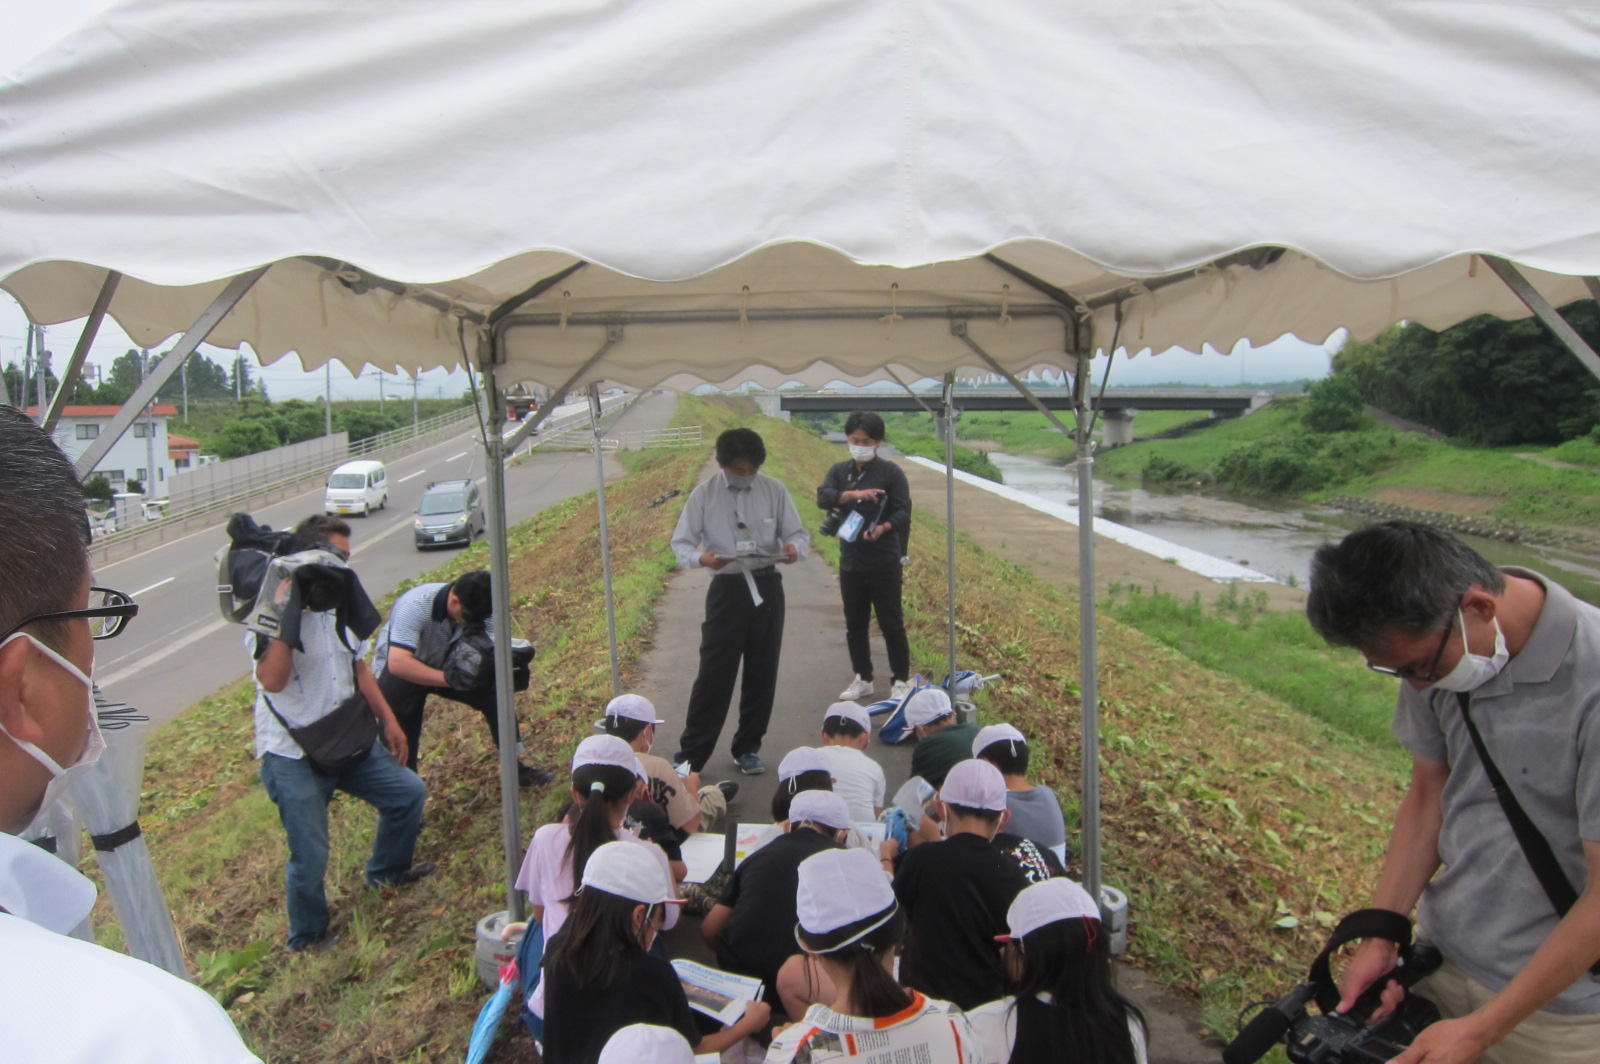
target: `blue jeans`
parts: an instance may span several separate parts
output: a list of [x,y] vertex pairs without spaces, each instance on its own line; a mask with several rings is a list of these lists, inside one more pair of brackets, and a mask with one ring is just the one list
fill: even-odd
[[366,867],[367,885],[377,885],[411,868],[425,800],[425,785],[415,773],[397,763],[380,741],[375,741],[371,753],[359,764],[333,777],[316,773],[306,759],[292,759],[269,753],[261,758],[260,776],[270,798],[276,803],[289,845],[286,879],[290,948],[304,948],[327,930],[330,918],[323,884],[329,853],[327,809],[336,788],[373,806],[380,813],[372,853]]

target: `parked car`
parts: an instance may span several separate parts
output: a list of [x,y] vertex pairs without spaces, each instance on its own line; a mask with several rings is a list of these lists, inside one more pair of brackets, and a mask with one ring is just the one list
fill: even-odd
[[387,483],[385,466],[379,461],[366,460],[347,462],[337,467],[330,475],[325,494],[325,512],[329,514],[359,514],[366,517],[374,509],[384,509],[387,501]]
[[414,523],[415,546],[420,549],[453,544],[469,545],[487,526],[478,486],[471,480],[450,480],[430,483],[423,493]]

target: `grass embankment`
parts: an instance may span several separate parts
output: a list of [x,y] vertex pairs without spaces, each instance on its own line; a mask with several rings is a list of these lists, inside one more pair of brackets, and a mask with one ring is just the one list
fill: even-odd
[[[423,761],[430,794],[418,858],[440,861],[439,874],[403,891],[364,892],[359,885],[374,818],[365,805],[335,801],[329,889],[341,942],[320,955],[292,955],[281,949],[283,835],[251,760],[250,694],[241,684],[208,701],[155,736],[143,820],[180,931],[208,988],[226,1002],[250,1045],[269,1061],[459,1060],[483,994],[474,977],[472,921],[502,905],[503,872],[492,749],[476,713],[444,704],[429,714]],[[1210,1024],[1225,1030],[1242,1002],[1270,995],[1314,955],[1333,915],[1361,905],[1377,869],[1385,822],[1403,785],[1391,751],[1322,722],[1110,619],[1102,619],[1100,656],[1106,878],[1132,896],[1132,958],[1162,981],[1198,999]],[[979,696],[986,721],[1011,720],[1037,739],[1036,774],[1073,806],[1079,778],[1077,620],[1073,597],[958,538],[962,664],[1004,678]],[[540,646],[532,689],[519,698],[530,762],[559,765],[609,693],[593,496],[553,508],[513,530],[513,627]],[[625,674],[634,668],[671,560],[665,546],[682,500],[651,509],[653,498],[694,483],[707,454],[697,450],[649,456],[608,491]],[[772,454],[767,469],[806,499],[839,450],[801,429],[686,396],[678,418],[716,432],[730,424],[758,422]],[[916,660],[938,663],[944,648],[945,580],[942,566],[909,568],[904,601]],[[913,556],[942,557],[944,529],[924,511],[915,522]],[[524,835],[553,810],[560,785],[523,795]],[[482,544],[452,558],[438,577],[484,564]],[[1256,652],[1224,645],[1215,651],[1222,665]],[[1279,658],[1279,671],[1295,673],[1308,658]],[[800,507],[813,529],[821,512]],[[834,540],[818,548],[836,558]]]
[[[366,892],[361,885],[374,822],[369,806],[342,797],[330,807],[332,854],[326,883],[340,941],[322,954],[293,955],[280,946],[286,924],[282,892],[284,837],[272,804],[256,781],[251,722],[252,689],[241,683],[202,703],[152,738],[142,819],[180,933],[207,989],[226,1001],[248,1044],[267,1061],[424,1061],[461,1059],[483,992],[473,972],[473,921],[504,906],[504,870],[494,749],[476,712],[435,701],[425,730],[422,766],[430,793],[417,858],[439,862],[438,874],[402,891]],[[595,497],[591,494],[551,508],[515,528],[510,537],[513,629],[539,646],[531,689],[517,697],[529,762],[562,765],[610,693]],[[667,491],[692,487],[706,454],[699,450],[629,455],[630,475],[607,489],[620,642],[625,673],[634,668],[672,560],[666,546],[680,502],[651,509],[650,502]],[[560,799],[557,787],[523,791],[523,833],[529,835]],[[486,545],[479,542],[429,575],[438,580],[487,564]]]

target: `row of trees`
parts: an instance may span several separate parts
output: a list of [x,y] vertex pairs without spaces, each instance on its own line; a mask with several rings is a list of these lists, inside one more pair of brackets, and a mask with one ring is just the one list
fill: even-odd
[[[1416,324],[1397,325],[1369,343],[1347,343],[1334,358],[1335,377],[1347,378],[1367,403],[1467,442],[1487,446],[1552,445],[1590,433],[1600,424],[1600,382],[1534,317],[1509,321],[1484,314],[1438,332]],[[1600,308],[1590,299],[1562,307],[1562,315],[1592,347],[1600,347]]]
[[[197,352],[187,362],[183,370],[160,389],[156,400],[165,403],[180,403],[187,387],[187,396],[193,400],[234,398],[235,394],[265,396],[265,387],[254,379],[249,365],[241,359],[234,359],[231,366],[225,366]],[[80,378],[69,397],[69,403],[83,405],[122,405],[129,399],[160,356],[153,353],[147,357],[140,351],[131,349],[115,359],[107,373],[98,382]],[[31,405],[37,398],[36,380],[23,381],[23,367],[13,363],[5,366],[3,371],[7,394],[18,405]],[[60,384],[53,367],[45,373],[47,392],[53,396]]]

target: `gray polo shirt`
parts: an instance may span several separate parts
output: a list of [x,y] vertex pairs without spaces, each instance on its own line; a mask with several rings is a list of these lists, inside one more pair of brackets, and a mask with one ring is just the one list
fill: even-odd
[[[1506,566],[1504,573],[1536,580],[1546,588],[1545,604],[1528,642],[1502,672],[1470,695],[1473,717],[1487,747],[1525,811],[1547,839],[1573,886],[1581,892],[1587,874],[1581,841],[1600,839],[1600,612],[1534,571]],[[1512,832],[1470,738],[1454,693],[1401,686],[1393,730],[1395,738],[1419,757],[1448,762],[1450,770],[1443,794],[1443,823],[1438,847],[1443,865],[1422,896],[1417,920],[1429,938],[1473,978],[1495,991],[1508,984],[1559,922]],[[1545,1008],[1559,1014],[1600,1014],[1600,982],[1586,973]]]

